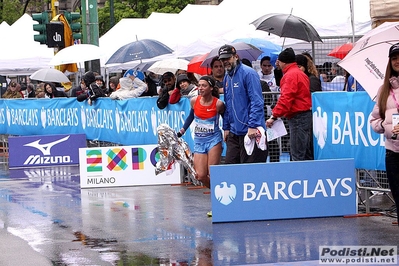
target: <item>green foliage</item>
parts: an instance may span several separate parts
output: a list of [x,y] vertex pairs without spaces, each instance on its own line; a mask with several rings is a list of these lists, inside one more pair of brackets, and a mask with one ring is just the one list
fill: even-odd
[[0,22],[5,21],[10,25],[11,25],[23,15],[22,12],[24,5],[18,0],[10,0],[4,1],[5,0],[1,1],[0,10]]
[[[185,8],[187,4],[194,4],[196,0],[128,0],[124,1],[120,0],[114,0],[114,24],[118,23],[121,19],[126,18],[146,18],[151,15],[152,12],[165,13],[178,13]],[[109,0],[107,0],[103,8],[98,8],[99,34],[101,37],[104,34],[111,28],[110,19],[110,4]]]

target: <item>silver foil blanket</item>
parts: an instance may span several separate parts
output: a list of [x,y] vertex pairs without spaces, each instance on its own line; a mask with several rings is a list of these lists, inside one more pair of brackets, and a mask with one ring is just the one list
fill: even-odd
[[191,180],[195,185],[199,185],[200,182],[195,179],[196,174],[193,161],[193,156],[187,143],[183,139],[178,137],[175,131],[166,124],[161,124],[157,127],[158,137],[158,151],[160,155],[160,160],[157,162],[155,170],[156,175],[157,175],[170,169],[174,162],[177,161],[186,169]]

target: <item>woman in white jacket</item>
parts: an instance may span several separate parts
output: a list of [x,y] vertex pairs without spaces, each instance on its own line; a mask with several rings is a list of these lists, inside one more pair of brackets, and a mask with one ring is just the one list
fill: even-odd
[[383,134],[386,138],[385,142],[386,154],[385,158],[386,172],[391,192],[395,202],[397,211],[399,204],[399,138],[397,138],[397,134],[399,134],[399,43],[398,43],[390,47],[389,54],[389,61],[387,66],[383,85],[379,89],[375,106],[372,112],[370,122],[372,127],[375,132]]
[[144,75],[140,73],[143,73],[138,71],[133,71],[130,73],[129,71],[125,73],[125,76],[119,79],[120,89],[116,91],[111,93],[109,97],[112,99],[118,99],[120,100],[140,97],[143,92],[147,90],[147,84],[141,79],[144,79]]

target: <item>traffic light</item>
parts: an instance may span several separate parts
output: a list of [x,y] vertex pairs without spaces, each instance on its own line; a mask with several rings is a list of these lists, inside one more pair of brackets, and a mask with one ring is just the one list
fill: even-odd
[[81,24],[80,22],[81,16],[79,12],[64,12],[64,15],[68,22],[73,33],[73,38],[74,40],[78,39],[82,39],[81,28]]
[[36,13],[32,14],[32,19],[35,21],[39,22],[39,24],[34,24],[33,26],[33,30],[39,32],[39,34],[35,34],[34,37],[34,41],[36,41],[40,43],[41,44],[47,44],[47,41],[46,24],[50,23],[49,22],[49,16],[48,12],[43,12],[41,13]]

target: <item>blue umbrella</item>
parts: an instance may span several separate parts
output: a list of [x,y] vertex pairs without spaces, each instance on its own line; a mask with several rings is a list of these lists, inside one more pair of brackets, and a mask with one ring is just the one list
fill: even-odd
[[152,58],[161,55],[171,53],[174,51],[164,44],[158,41],[150,39],[144,39],[142,40],[138,40],[125,45],[119,48],[109,59],[106,63],[107,64],[120,63],[124,63],[132,61]]
[[280,53],[282,49],[282,47],[271,42],[267,40],[259,38],[241,38],[234,40],[233,43],[242,42],[253,45],[261,50],[262,50],[262,54],[260,55],[258,59],[260,59],[264,56],[267,56],[274,57]]

